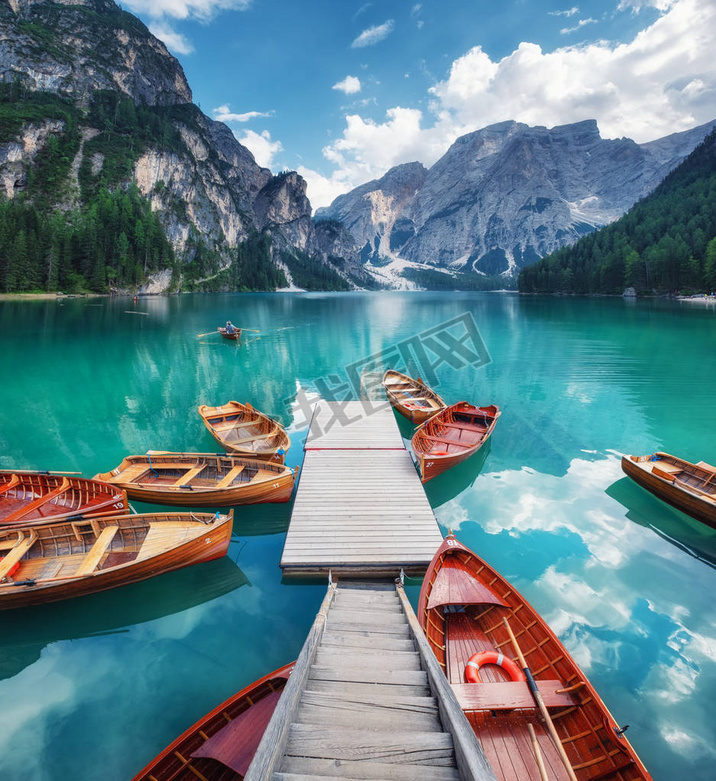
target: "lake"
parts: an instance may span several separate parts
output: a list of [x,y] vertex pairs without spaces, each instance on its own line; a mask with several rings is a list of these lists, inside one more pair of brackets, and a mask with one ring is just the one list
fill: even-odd
[[[665,450],[693,461],[716,463],[716,312],[713,308],[668,301],[522,297],[511,294],[409,293],[348,294],[218,294],[140,299],[71,299],[62,301],[0,302],[0,467],[80,471],[87,476],[115,467],[124,455],[154,449],[215,452],[216,445],[196,413],[197,405],[246,400],[285,423],[293,442],[286,463],[300,464],[306,430],[305,401],[345,385],[344,368],[458,316],[472,315],[492,361],[481,368],[445,360],[436,369],[438,391],[450,404],[463,399],[503,409],[488,450],[425,486],[444,533],[449,529],[509,579],[545,617],[591,680],[656,779],[713,780],[716,750],[716,531],[668,507],[623,476],[618,455]],[[325,584],[284,583],[278,566],[291,504],[238,508],[228,557],[85,599],[0,614],[0,778],[21,781],[128,779],[196,719],[246,684],[297,657],[325,590]],[[196,338],[228,320],[261,333],[245,333],[238,345],[213,335]],[[401,419],[401,430],[407,440],[412,429]]]

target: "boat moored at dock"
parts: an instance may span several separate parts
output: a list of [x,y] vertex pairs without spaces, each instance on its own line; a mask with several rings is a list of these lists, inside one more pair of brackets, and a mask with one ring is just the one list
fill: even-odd
[[390,403],[398,412],[416,425],[420,425],[443,409],[447,406],[443,399],[423,382],[421,378],[415,379],[394,370],[387,370],[383,376],[382,383]]
[[97,474],[94,479],[110,483],[125,491],[131,499],[152,503],[182,506],[209,507],[221,507],[273,502],[286,502],[290,500],[294,485],[294,470],[283,465],[262,460],[241,458],[224,454],[196,453],[178,453],[163,451],[150,451],[145,455],[128,455],[119,466],[109,472]]
[[[651,777],[592,685],[548,625],[508,581],[450,534],[439,548],[427,572],[419,597],[418,616],[429,642],[499,780],[538,778],[536,753],[549,769],[548,778],[584,781],[649,781]],[[550,723],[542,719],[535,689],[544,703],[556,740],[550,738]],[[515,664],[523,652],[528,667]],[[529,680],[537,681],[533,690]]]

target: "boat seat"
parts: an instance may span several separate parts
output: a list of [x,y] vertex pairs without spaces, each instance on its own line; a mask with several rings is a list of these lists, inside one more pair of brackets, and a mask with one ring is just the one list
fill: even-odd
[[86,555],[75,573],[76,576],[83,576],[92,573],[98,566],[102,557],[109,547],[120,527],[114,525],[105,527],[102,531],[92,547]]
[[461,442],[454,440],[443,438],[430,435],[425,435],[425,438],[429,440],[450,445],[455,445],[459,446],[463,448],[470,448],[474,447],[478,443],[469,443]]
[[21,540],[23,536],[23,532],[15,532],[16,536],[11,538],[12,537],[7,537],[0,540],[0,550],[9,550],[15,547],[19,540]]
[[13,488],[20,484],[20,479],[16,474],[12,474],[8,482],[0,487],[0,494],[6,493]]
[[[536,704],[526,682],[520,681],[502,681],[498,682],[465,683],[450,684],[463,711],[490,710],[536,709]],[[537,680],[538,688],[547,707],[558,708],[574,706],[575,702],[569,692],[559,691],[564,689],[564,684],[559,680]]]
[[18,540],[10,551],[0,562],[0,582],[4,581],[10,571],[22,558],[29,550],[38,538],[36,531],[31,531],[28,537],[22,538]]
[[231,485],[237,476],[246,468],[243,464],[238,466],[234,467],[216,484],[215,488],[225,488]]
[[664,462],[655,462],[653,468],[658,468],[660,471],[672,474],[680,473],[684,470],[681,466]]
[[66,492],[70,487],[70,482],[66,477],[61,480],[60,485],[51,491],[38,497],[29,503],[22,506],[15,511],[4,518],[4,522],[19,520]]
[[198,466],[190,469],[183,475],[183,476],[173,483],[173,487],[181,487],[186,485],[195,477],[202,471],[206,468],[206,464],[202,464]]
[[656,466],[652,466],[652,474],[660,478],[668,481],[673,482],[675,478],[675,474],[664,470]]

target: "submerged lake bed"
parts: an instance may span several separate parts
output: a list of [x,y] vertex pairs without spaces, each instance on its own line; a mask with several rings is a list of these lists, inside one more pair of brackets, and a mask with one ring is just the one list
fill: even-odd
[[[406,343],[448,321],[467,316],[476,324],[490,361],[478,368],[459,359],[459,347],[442,357],[430,354],[438,393],[447,401],[499,405],[502,412],[488,449],[425,485],[443,534],[449,530],[509,579],[546,619],[591,680],[655,779],[712,779],[716,749],[716,532],[657,500],[622,475],[619,455],[664,450],[689,460],[716,463],[716,312],[684,302],[532,297],[507,294],[387,293],[335,294],[196,294],[177,297],[0,301],[0,351],[5,375],[0,387],[0,468],[82,471],[86,477],[115,467],[125,455],[156,449],[214,452],[218,449],[196,412],[198,405],[245,400],[284,423],[293,441],[285,463],[301,464],[310,401],[331,392],[339,398],[351,393],[350,376],[367,358]],[[0,698],[13,706],[0,710],[0,777],[16,781],[68,779],[128,779],[196,719],[251,681],[296,658],[326,590],[323,583],[285,582],[278,567],[291,504],[237,507],[228,557],[123,588],[71,601],[0,613]],[[229,320],[246,330],[237,344],[206,333]],[[413,428],[400,418],[401,433],[408,440]]]

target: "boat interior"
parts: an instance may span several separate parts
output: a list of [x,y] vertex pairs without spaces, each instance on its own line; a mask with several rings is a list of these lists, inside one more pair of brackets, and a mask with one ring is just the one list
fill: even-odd
[[147,486],[165,486],[177,488],[228,488],[258,480],[275,478],[286,471],[283,467],[275,466],[267,462],[260,465],[254,464],[236,464],[221,462],[198,463],[194,465],[186,464],[157,463],[154,459],[152,463],[142,462],[129,465],[125,468],[118,470],[117,475],[121,482]]
[[661,453],[648,456],[631,456],[632,460],[640,464],[642,468],[650,466],[653,474],[678,486],[705,498],[716,500],[716,468],[702,461],[695,464]]
[[467,449],[474,448],[484,437],[495,419],[494,408],[467,408],[452,412],[449,419],[432,419],[423,431],[417,443],[424,454],[443,455],[456,455]]

